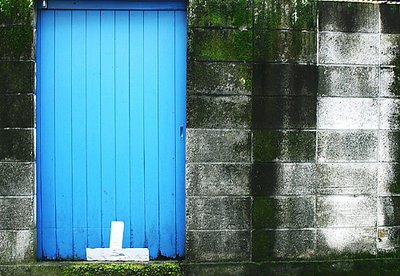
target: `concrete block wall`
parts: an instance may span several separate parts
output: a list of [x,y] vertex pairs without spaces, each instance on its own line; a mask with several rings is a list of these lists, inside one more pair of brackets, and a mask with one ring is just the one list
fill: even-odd
[[35,187],[35,161],[34,150],[35,132],[34,128],[35,124],[34,107],[35,97],[34,93],[35,67],[33,43],[34,39],[33,7],[30,0],[7,1],[1,0],[0,5],[0,253],[0,263],[6,263],[35,260],[35,201],[34,197]]

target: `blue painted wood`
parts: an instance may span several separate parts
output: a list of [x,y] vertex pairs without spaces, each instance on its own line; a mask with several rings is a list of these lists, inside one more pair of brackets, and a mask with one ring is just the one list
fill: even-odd
[[118,219],[125,222],[123,247],[149,247],[151,258],[184,256],[185,193],[184,178],[185,157],[184,153],[186,64],[186,14],[181,11],[127,11],[111,10],[40,10],[38,14],[38,98],[38,175],[38,255],[40,259],[84,259],[86,247],[109,247],[110,221]]
[[109,0],[100,0],[92,1],[88,0],[84,1],[62,0],[48,0],[47,7],[42,7],[42,1],[39,1],[39,9],[62,9],[71,10],[75,9],[92,10],[90,9],[99,10],[99,9],[106,10],[186,10],[186,2],[183,0],[173,1],[169,0],[159,1],[154,1],[150,0],[139,2],[135,1],[113,1],[113,4],[111,6]]

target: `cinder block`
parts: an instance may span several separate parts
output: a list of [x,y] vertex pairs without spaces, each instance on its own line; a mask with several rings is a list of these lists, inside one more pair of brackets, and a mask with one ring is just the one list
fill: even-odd
[[187,132],[187,140],[186,144],[187,162],[250,162],[250,132],[243,130],[210,130],[188,129]]
[[185,260],[192,262],[214,262],[217,260],[218,262],[227,261],[250,261],[250,231],[186,231],[186,251]]
[[331,228],[329,229],[321,229],[317,230],[317,247],[318,257],[323,258],[329,257],[332,258],[340,258],[351,257],[355,258],[374,257],[377,251],[376,244],[376,228]]
[[251,95],[252,87],[252,66],[247,64],[237,63],[205,62],[189,61],[187,71],[188,76],[187,83],[187,91],[188,95]]
[[15,60],[30,60],[34,57],[32,56],[33,50],[32,49],[33,41],[33,27],[17,26],[10,27],[0,27],[0,38],[1,36],[0,45],[0,59]]
[[399,97],[400,95],[400,78],[396,78],[395,73],[393,68],[381,68],[380,83],[380,91],[381,97]]
[[317,197],[316,210],[316,222],[318,227],[363,227],[370,226],[372,227],[376,225],[376,198],[372,196],[352,196],[336,195],[334,196],[321,196]]
[[0,25],[31,25],[33,17],[33,10],[34,8],[32,2],[29,0],[20,0],[16,1],[6,1],[2,2],[1,8],[0,19]]
[[389,162],[399,162],[400,160],[400,132],[396,131],[380,131],[379,150],[379,157],[380,161]]
[[188,56],[189,60],[210,61],[252,61],[252,32],[248,30],[220,29],[189,29],[188,46]]
[[397,255],[397,257],[400,250],[400,243],[399,239],[400,233],[400,227],[378,227],[377,234],[377,247],[379,255],[383,256],[392,255]]
[[386,65],[395,65],[399,66],[400,62],[400,35],[398,34],[381,34],[380,48],[381,50],[381,64]]
[[380,128],[383,129],[400,129],[400,99],[381,99],[380,102]]
[[318,91],[318,95],[331,97],[335,96],[344,97],[377,97],[379,93],[379,72],[377,67],[331,66],[319,66],[318,69],[319,74]]
[[34,220],[33,216],[34,204],[33,198],[0,198],[0,230],[23,230],[32,229],[34,225]]
[[310,228],[314,227],[314,213],[315,197],[310,196],[308,197],[255,197],[253,203],[253,212],[252,216],[254,229],[273,228],[273,229],[280,228]]
[[260,62],[278,62],[289,63],[293,62],[300,63],[316,63],[317,43],[317,37],[315,32],[285,31],[278,31],[254,30],[254,60]]
[[36,261],[35,246],[36,235],[34,230],[20,230],[6,231],[0,230],[0,263],[10,263],[31,262]]
[[29,162],[34,160],[34,143],[33,130],[29,129],[0,129],[0,161],[25,161]]
[[252,245],[252,260],[257,262],[261,261],[282,260],[311,259],[315,254],[315,230],[257,230],[253,232]]
[[316,11],[315,2],[311,1],[301,1],[281,0],[277,1],[261,0],[254,0],[254,27],[257,29],[276,29],[280,30],[284,29],[297,30],[316,30]]
[[379,61],[379,34],[353,33],[341,33],[321,32],[319,38],[319,63],[324,64],[333,64],[378,65]]
[[319,29],[323,31],[356,32],[366,32],[377,33],[379,24],[379,5],[375,4],[367,3],[332,2],[318,2],[319,22]]
[[34,125],[34,102],[32,94],[8,95],[0,95],[0,127],[3,128],[32,128]]
[[187,214],[186,218],[187,230],[245,230],[250,228],[250,224],[251,202],[250,197],[245,198],[231,197],[187,197]]
[[316,165],[312,163],[283,163],[279,164],[269,163],[254,163],[252,171],[252,195],[257,196],[262,196],[301,195],[311,195],[315,194],[316,178],[317,174]]
[[379,129],[379,103],[377,99],[355,98],[324,97],[318,100],[318,129],[325,129]]
[[318,176],[316,186],[317,194],[326,195],[337,195],[341,194],[346,195],[375,194],[377,186],[379,164],[357,163],[350,164],[348,163],[332,163],[330,164],[317,164]]
[[399,226],[400,224],[400,197],[396,196],[384,196],[378,198],[378,226]]
[[241,164],[193,164],[190,163],[186,165],[186,194],[189,196],[204,196],[249,195],[250,193],[250,175],[251,165]]
[[253,95],[268,96],[316,96],[318,88],[318,71],[317,66],[313,65],[285,64],[276,64],[264,63],[254,65],[253,78]]
[[246,96],[189,96],[187,100],[187,126],[190,128],[214,128],[218,129],[225,128],[231,129],[250,128],[251,124],[251,102],[250,97]]
[[321,131],[317,133],[318,145],[318,152],[317,154],[319,162],[332,162],[355,161],[377,161],[378,155],[378,131],[364,131],[360,130],[358,131]]
[[381,31],[382,33],[395,34],[400,34],[400,6],[396,5],[383,3],[379,5],[380,12],[381,26]]
[[5,93],[32,93],[34,90],[34,78],[35,74],[34,69],[34,61],[0,61],[0,94]]
[[232,0],[224,1],[191,0],[193,1],[189,1],[188,10],[188,22],[190,26],[195,27],[252,27],[252,2],[243,0],[237,1]]
[[17,162],[13,163],[0,163],[0,196],[32,196],[35,188],[34,165],[33,163],[24,163]]
[[254,161],[261,162],[277,161],[284,162],[310,162],[315,160],[315,145],[316,133],[313,131],[253,131],[253,155]]
[[400,164],[396,163],[380,163],[379,165],[378,184],[378,194],[381,195],[400,194]]
[[253,129],[315,129],[316,125],[316,105],[317,101],[316,97],[304,97],[292,97],[288,98],[284,97],[253,97],[252,112]]

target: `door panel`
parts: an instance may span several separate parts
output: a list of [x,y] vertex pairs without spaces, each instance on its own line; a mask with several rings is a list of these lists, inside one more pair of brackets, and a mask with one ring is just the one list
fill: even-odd
[[186,13],[182,10],[91,10],[38,10],[38,115],[38,256],[42,259],[85,259],[85,248],[108,247],[111,221],[120,220],[125,222],[123,247],[149,247],[151,259],[160,256],[173,257],[184,256],[184,245],[185,197],[184,192],[185,138],[186,36]]

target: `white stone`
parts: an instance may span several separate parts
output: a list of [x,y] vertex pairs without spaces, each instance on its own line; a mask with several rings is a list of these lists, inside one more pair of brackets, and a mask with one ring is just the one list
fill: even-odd
[[110,248],[115,249],[120,249],[122,248],[123,236],[124,226],[124,222],[120,221],[112,221],[111,225],[110,244]]
[[149,261],[149,250],[146,248],[125,248],[121,249],[103,248],[86,248],[86,257],[88,261]]

